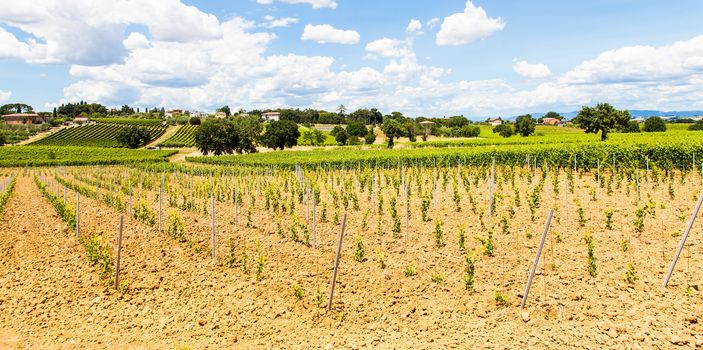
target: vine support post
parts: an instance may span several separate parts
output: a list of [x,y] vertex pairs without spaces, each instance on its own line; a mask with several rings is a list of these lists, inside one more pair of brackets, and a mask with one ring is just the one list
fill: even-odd
[[212,213],[211,220],[211,250],[213,261],[215,258],[215,205],[214,192],[212,192],[211,195],[211,209]]
[[338,242],[332,277],[330,287],[330,291],[327,305],[326,309],[330,312],[333,299],[334,291],[338,269],[341,251],[342,243],[344,235],[346,224],[347,215],[346,210],[343,215],[341,230],[338,238]]
[[119,219],[118,228],[118,234],[116,252],[116,256],[114,286],[116,290],[119,290],[119,282],[120,264],[121,252],[122,242],[122,238],[123,224],[124,216],[121,215]]
[[76,193],[76,219],[75,234],[77,240],[79,238],[80,222],[80,194],[77,190]]
[[547,218],[544,229],[536,255],[530,270],[528,279],[525,291],[520,305],[521,309],[524,308],[529,292],[534,275],[539,262],[539,260],[546,238],[551,221],[555,209],[551,209]]
[[700,196],[696,205],[689,220],[686,230],[683,235],[678,246],[673,259],[663,281],[662,288],[666,288],[673,272],[681,252],[684,246],[693,224],[703,202],[703,192]]

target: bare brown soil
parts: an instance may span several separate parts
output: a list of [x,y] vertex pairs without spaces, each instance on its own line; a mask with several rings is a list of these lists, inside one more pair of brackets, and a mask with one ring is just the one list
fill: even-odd
[[[126,221],[122,254],[122,278],[128,285],[126,293],[115,291],[86,260],[85,253],[28,176],[20,177],[0,225],[0,348],[135,348],[139,349],[264,348],[694,348],[703,347],[703,278],[700,222],[696,224],[668,289],[661,289],[662,278],[679,240],[673,233],[682,232],[700,189],[700,176],[682,185],[675,179],[676,199],[669,198],[667,185],[643,186],[642,203],[650,199],[656,203],[656,218],[646,217],[644,233],[634,232],[634,189],[627,197],[624,184],[609,197],[602,188],[598,202],[590,201],[591,176],[576,180],[575,194],[569,194],[569,225],[564,218],[563,191],[555,198],[550,181],[535,223],[530,220],[527,195],[534,185],[519,181],[522,202],[504,235],[498,222],[514,199],[508,182],[498,187],[504,197],[495,220],[495,257],[477,255],[475,292],[464,290],[464,254],[457,246],[458,225],[466,225],[467,249],[480,249],[475,236],[486,237],[462,189],[462,212],[454,212],[451,183],[440,193],[437,208],[430,207],[430,217],[443,220],[446,246],[435,247],[434,222],[421,222],[417,194],[412,197],[409,240],[405,242],[405,208],[401,195],[398,202],[403,237],[394,239],[387,207],[394,190],[384,189],[385,209],[379,233],[376,207],[369,216],[367,229],[361,229],[361,217],[368,206],[367,193],[359,194],[361,211],[350,210],[333,308],[329,313],[315,304],[319,288],[326,303],[339,225],[318,222],[317,249],[290,241],[290,217],[263,210],[263,194],[257,198],[252,228],[246,228],[246,202],[240,207],[237,226],[233,222],[234,208],[231,203],[216,203],[216,261],[210,258],[210,215],[165,208],[164,225],[173,211],[185,221],[188,243],[180,243],[134,220]],[[94,199],[81,198],[82,233],[103,235],[111,245],[115,243],[119,213]],[[548,208],[559,207],[524,311],[518,308]],[[593,234],[599,272],[595,279],[586,272],[585,232]],[[248,274],[241,266],[229,268],[224,265],[232,239],[239,260],[247,246]],[[262,281],[257,281],[254,273],[257,241],[266,260]],[[367,260],[362,263],[354,261],[354,236],[363,238]],[[487,196],[484,183],[472,190],[482,211],[486,209]],[[634,264],[639,279],[630,285],[622,279],[628,262]],[[606,207],[614,209],[614,230],[604,229]],[[496,305],[495,291],[507,292],[507,306]],[[579,227],[576,207],[585,209],[586,227]],[[296,202],[297,219],[306,223],[305,206]],[[144,193],[156,212],[157,190]],[[331,222],[334,212],[328,192],[323,195]],[[380,269],[375,251],[382,250],[387,267]],[[414,264],[417,275],[405,278],[403,270]],[[297,301],[292,286],[299,285],[305,296]],[[445,274],[443,283],[433,283],[432,274]],[[281,220],[285,236],[276,235],[276,223]],[[621,241],[628,241],[629,251],[622,252]],[[75,202],[75,194],[68,192],[69,203]],[[198,206],[210,203],[198,198]]]

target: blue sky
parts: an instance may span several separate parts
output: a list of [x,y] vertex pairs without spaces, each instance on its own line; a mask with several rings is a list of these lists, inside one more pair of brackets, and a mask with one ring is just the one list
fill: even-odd
[[59,103],[83,100],[115,106],[123,104],[210,111],[224,104],[244,109],[288,107],[333,109],[341,103],[351,108],[378,107],[384,112],[400,111],[410,116],[443,116],[459,114],[470,116],[508,115],[553,110],[566,112],[604,100],[624,109],[703,110],[703,1],[604,0],[582,1],[527,1],[273,0],[144,0],[100,2],[85,0],[28,0],[0,6],[0,103],[26,102],[44,111]]

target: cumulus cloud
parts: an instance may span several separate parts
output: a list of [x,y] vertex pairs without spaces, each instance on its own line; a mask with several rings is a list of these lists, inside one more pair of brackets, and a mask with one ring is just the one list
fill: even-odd
[[[319,9],[326,8],[335,9],[338,4],[333,0],[277,0],[289,4],[307,4],[311,5],[313,9]],[[257,0],[257,3],[265,5],[272,4],[275,0]]]
[[428,28],[433,29],[441,22],[441,19],[436,17],[431,19],[426,23],[426,24]]
[[8,101],[11,95],[11,92],[7,91],[0,90],[0,103],[4,103],[4,102]]
[[411,34],[422,34],[422,22],[419,20],[415,19],[411,19],[409,23],[406,28],[406,33]]
[[436,44],[442,46],[455,45],[462,45],[486,38],[496,32],[501,30],[505,27],[505,23],[500,17],[496,18],[490,18],[482,7],[476,7],[471,1],[467,1],[464,12],[452,14],[444,19],[436,38]]
[[300,19],[291,17],[276,18],[272,16],[268,15],[263,18],[266,21],[259,26],[266,28],[274,28],[287,27],[292,24],[298,23]]
[[566,74],[564,80],[569,83],[579,84],[598,83],[613,83],[656,82],[665,80],[690,78],[690,74],[703,68],[703,34],[689,40],[676,42],[672,44],[658,47],[648,46],[629,46],[618,49],[605,51],[592,60],[585,61]]
[[357,44],[360,40],[360,36],[358,32],[353,30],[345,30],[337,29],[332,26],[327,24],[321,25],[311,25],[309,24],[305,26],[304,31],[301,37],[301,40],[308,40],[323,44],[328,43],[349,44]]
[[204,13],[192,6],[188,6],[177,0],[149,1],[145,0],[120,0],[105,2],[97,2],[86,0],[67,1],[49,0],[22,1],[10,6],[0,6],[0,22],[17,28],[31,37],[24,42],[4,30],[0,35],[3,43],[8,42],[16,49],[15,54],[3,52],[3,56],[22,59],[31,63],[60,63],[90,65],[102,65],[120,62],[128,54],[128,49],[125,45],[124,33],[129,23],[147,26],[154,40],[181,42],[215,39],[221,35],[219,31],[219,22],[214,15]]
[[552,75],[552,73],[546,64],[531,64],[524,60],[518,61],[516,58],[514,61],[513,70],[519,75],[526,78],[533,79],[540,79],[548,77]]

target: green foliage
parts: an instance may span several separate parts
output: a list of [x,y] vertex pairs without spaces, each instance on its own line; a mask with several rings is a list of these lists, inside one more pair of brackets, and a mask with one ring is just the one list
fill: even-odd
[[580,207],[578,209],[578,214],[579,218],[578,219],[579,225],[580,227],[584,227],[586,223],[584,208]]
[[484,239],[480,237],[475,237],[481,244],[483,248],[483,254],[486,256],[493,257],[494,255],[493,235],[493,231],[491,229],[488,233],[488,238]]
[[255,269],[256,275],[256,280],[260,282],[263,278],[263,273],[265,266],[266,260],[264,256],[260,253],[259,253],[256,259],[256,271]]
[[146,145],[151,139],[151,134],[148,128],[144,127],[134,126],[127,126],[117,131],[115,136],[118,143],[123,147],[134,149]]
[[508,297],[507,293],[502,292],[498,290],[494,291],[494,299],[496,303],[496,305],[502,307],[506,307],[508,304]]
[[200,125],[183,125],[179,126],[175,133],[170,136],[163,142],[158,145],[161,147],[172,147],[176,148],[183,147],[191,147],[195,146],[195,136],[198,129]]
[[404,276],[407,277],[411,277],[416,275],[418,273],[414,264],[410,264],[412,265],[408,265],[404,270]]
[[394,144],[394,139],[399,137],[404,134],[405,131],[401,123],[394,119],[386,119],[383,123],[381,127],[382,132],[384,133],[387,139],[387,144],[388,148],[393,148]]
[[617,110],[607,103],[600,103],[593,107],[584,106],[573,121],[577,125],[588,133],[592,133],[596,134],[600,132],[602,141],[606,140],[608,136],[607,134],[613,129],[624,128],[630,119],[630,113],[626,110],[621,111]]
[[298,301],[302,300],[304,296],[304,293],[301,287],[297,284],[296,283],[293,287],[294,295]]
[[624,274],[624,280],[629,284],[634,284],[638,279],[636,271],[634,266],[632,263],[628,263],[626,270]]
[[[211,119],[207,120],[198,127],[195,133],[195,144],[200,151],[205,155],[212,153],[215,155],[230,154],[236,153],[240,154],[245,153],[252,153],[256,152],[256,144],[259,139],[261,131],[261,123],[257,117],[250,117],[242,118],[238,117],[233,120]],[[295,129],[296,137],[296,143],[299,133],[296,125]]]
[[459,234],[458,238],[459,244],[459,248],[460,250],[464,250],[466,249],[465,245],[466,237],[466,226],[462,224],[462,225],[459,226]]
[[430,220],[428,215],[428,211],[430,206],[430,200],[429,196],[424,196],[426,197],[422,197],[421,208],[421,217],[423,222],[427,222]]
[[149,226],[154,226],[156,223],[156,215],[154,211],[149,207],[146,201],[142,199],[135,207],[132,214],[133,219],[137,220]]
[[435,243],[438,248],[442,248],[445,244],[444,239],[443,224],[441,220],[439,219],[435,219]]
[[179,242],[184,242],[186,241],[184,225],[182,220],[176,212],[171,213],[170,222],[167,233],[171,237]]
[[355,249],[354,260],[360,263],[366,261],[365,254],[365,248],[361,235],[357,234],[355,238]]
[[474,291],[475,269],[475,259],[472,252],[465,255],[465,273],[464,279],[465,285],[465,289],[469,291]]
[[302,131],[301,136],[301,144],[313,146],[320,146],[325,144],[326,139],[326,135],[322,131],[315,129],[307,129]]
[[512,125],[506,123],[502,123],[504,124],[496,125],[493,129],[493,133],[496,133],[505,138],[507,138],[512,136],[516,133],[515,132],[512,126]]
[[442,273],[436,273],[431,276],[432,283],[433,282],[437,284],[441,284],[443,283],[445,279],[445,275]]
[[612,220],[614,212],[612,209],[607,209],[604,211],[606,218],[606,229],[608,230],[612,230],[613,228],[613,220]]
[[139,126],[124,124],[108,124],[98,123],[79,126],[67,127],[31,143],[32,146],[71,146],[94,147],[103,147],[107,148],[118,147],[122,147],[137,148],[162,135],[166,129],[164,126]]
[[593,238],[591,234],[584,234],[584,240],[587,245],[588,256],[587,265],[587,270],[589,274],[593,277],[597,277],[597,259],[594,252],[594,242]]
[[1,215],[7,202],[11,196],[13,192],[16,182],[16,178],[14,175],[3,193],[0,193],[0,215]]
[[377,254],[377,260],[379,265],[381,269],[385,269],[386,268],[386,264],[384,259],[384,255],[382,251],[379,249],[378,248],[376,252]]
[[77,147],[67,146],[63,147],[55,146],[23,146],[21,147],[0,147],[0,167],[48,166],[55,165],[69,166],[78,165],[100,165],[121,164],[165,162],[167,157],[172,155],[178,151],[157,151],[122,149],[101,148],[89,147]]
[[267,124],[260,141],[263,146],[276,150],[277,149],[283,150],[285,148],[290,148],[297,145],[298,139],[301,136],[297,124],[291,121],[285,120],[275,121]]
[[645,122],[643,127],[643,131],[648,132],[664,132],[668,129],[663,119],[659,117],[653,116],[655,117],[649,117]]
[[316,297],[316,305],[319,307],[321,307],[324,301],[324,297],[322,292],[320,288],[318,286]]
[[84,246],[87,258],[91,265],[92,266],[97,266],[99,270],[99,274],[100,278],[105,279],[109,278],[112,273],[112,265],[110,255],[110,247],[102,236],[96,235],[89,237],[81,236],[79,239],[80,243]]
[[515,127],[515,132],[520,135],[524,137],[530,136],[530,135],[534,134],[535,130],[536,123],[534,119],[529,113],[525,115],[521,115],[516,118]]

